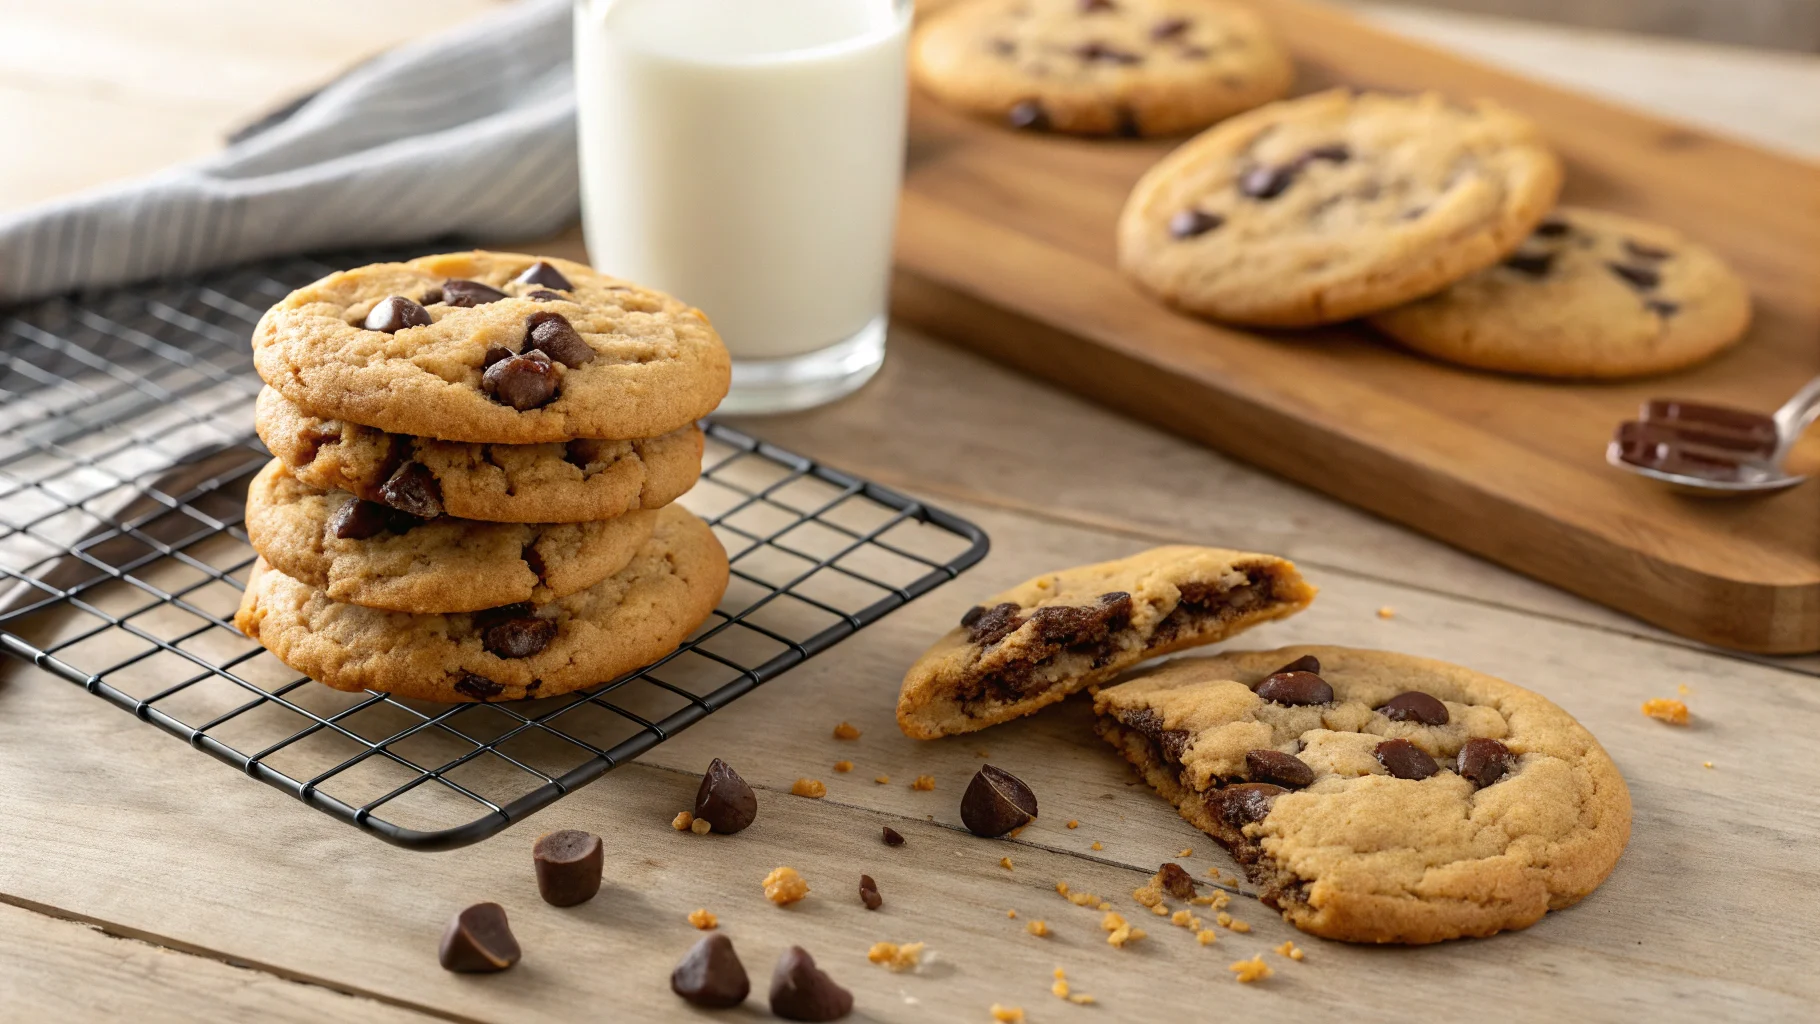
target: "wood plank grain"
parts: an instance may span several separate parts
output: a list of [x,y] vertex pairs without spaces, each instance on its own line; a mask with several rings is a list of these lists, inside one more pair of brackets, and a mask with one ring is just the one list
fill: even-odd
[[[1538,118],[1569,164],[1568,198],[1673,222],[1728,255],[1753,285],[1758,320],[1746,345],[1703,368],[1662,380],[1591,386],[1554,385],[1466,372],[1401,354],[1361,330],[1344,327],[1268,337],[1181,318],[1140,297],[1112,267],[1112,226],[1129,185],[1169,143],[1114,144],[1013,134],[920,102],[914,103],[911,160],[900,227],[896,312],[921,326],[1130,413],[1684,635],[1749,650],[1794,652],[1820,648],[1820,489],[1810,487],[1771,501],[1726,505],[1690,502],[1604,466],[1603,443],[1642,398],[1664,391],[1767,408],[1819,368],[1820,207],[1783,198],[1820,194],[1820,170],[1476,65],[1371,30],[1322,6],[1281,0],[1265,7],[1298,55],[1307,88],[1334,82],[1393,89],[1430,87],[1499,99]],[[1820,464],[1820,442],[1796,452],[1804,464]]]

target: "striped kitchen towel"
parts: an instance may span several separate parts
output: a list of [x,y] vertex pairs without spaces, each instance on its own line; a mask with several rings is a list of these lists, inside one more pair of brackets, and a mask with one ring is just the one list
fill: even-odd
[[481,19],[384,53],[238,138],[217,155],[146,178],[0,217],[0,304],[80,289],[185,274],[259,258],[330,248],[405,243],[453,234],[477,239],[534,237],[554,232],[577,218],[579,206],[569,0],[525,0]]

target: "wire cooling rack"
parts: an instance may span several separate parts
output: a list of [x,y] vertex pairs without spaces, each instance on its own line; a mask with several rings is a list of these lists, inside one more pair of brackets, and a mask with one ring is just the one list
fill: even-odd
[[987,553],[988,537],[966,520],[710,422],[702,480],[682,501],[711,524],[730,554],[733,581],[718,610],[681,649],[656,664],[583,692],[526,702],[449,705],[332,690],[299,677],[230,625],[254,556],[242,524],[245,484],[269,456],[251,430],[256,391],[248,337],[261,311],[293,288],[337,269],[402,254],[360,253],[343,258],[295,259],[221,273],[196,282],[145,286],[0,310],[0,647],[330,815],[402,847],[450,849],[483,839],[584,785],[971,567]]

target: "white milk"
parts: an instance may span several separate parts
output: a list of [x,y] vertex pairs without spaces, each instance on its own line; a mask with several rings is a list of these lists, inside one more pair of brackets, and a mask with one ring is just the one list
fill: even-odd
[[667,291],[707,312],[737,360],[770,360],[810,353],[882,328],[905,134],[905,41],[911,0],[577,0],[575,24],[584,224],[591,260],[601,270]]

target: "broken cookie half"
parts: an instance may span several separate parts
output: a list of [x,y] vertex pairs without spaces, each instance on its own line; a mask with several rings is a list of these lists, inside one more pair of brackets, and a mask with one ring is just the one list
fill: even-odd
[[1241,863],[1265,902],[1306,933],[1347,941],[1415,944],[1521,928],[1586,896],[1610,873],[1628,840],[1632,810],[1624,780],[1596,740],[1566,712],[1539,695],[1462,667],[1398,654],[1333,647],[1300,647],[1179,660],[1096,694],[1097,729],[1184,818],[1219,841]]
[[1147,658],[1222,640],[1259,623],[1285,617],[1307,607],[1316,592],[1289,561],[1268,555],[1190,546],[1159,547],[1124,559],[1053,572],[1029,581],[968,610],[959,624],[912,665],[903,682],[897,713],[900,728],[911,738],[926,739],[974,731],[1034,712],[1088,686],[1104,682]]

